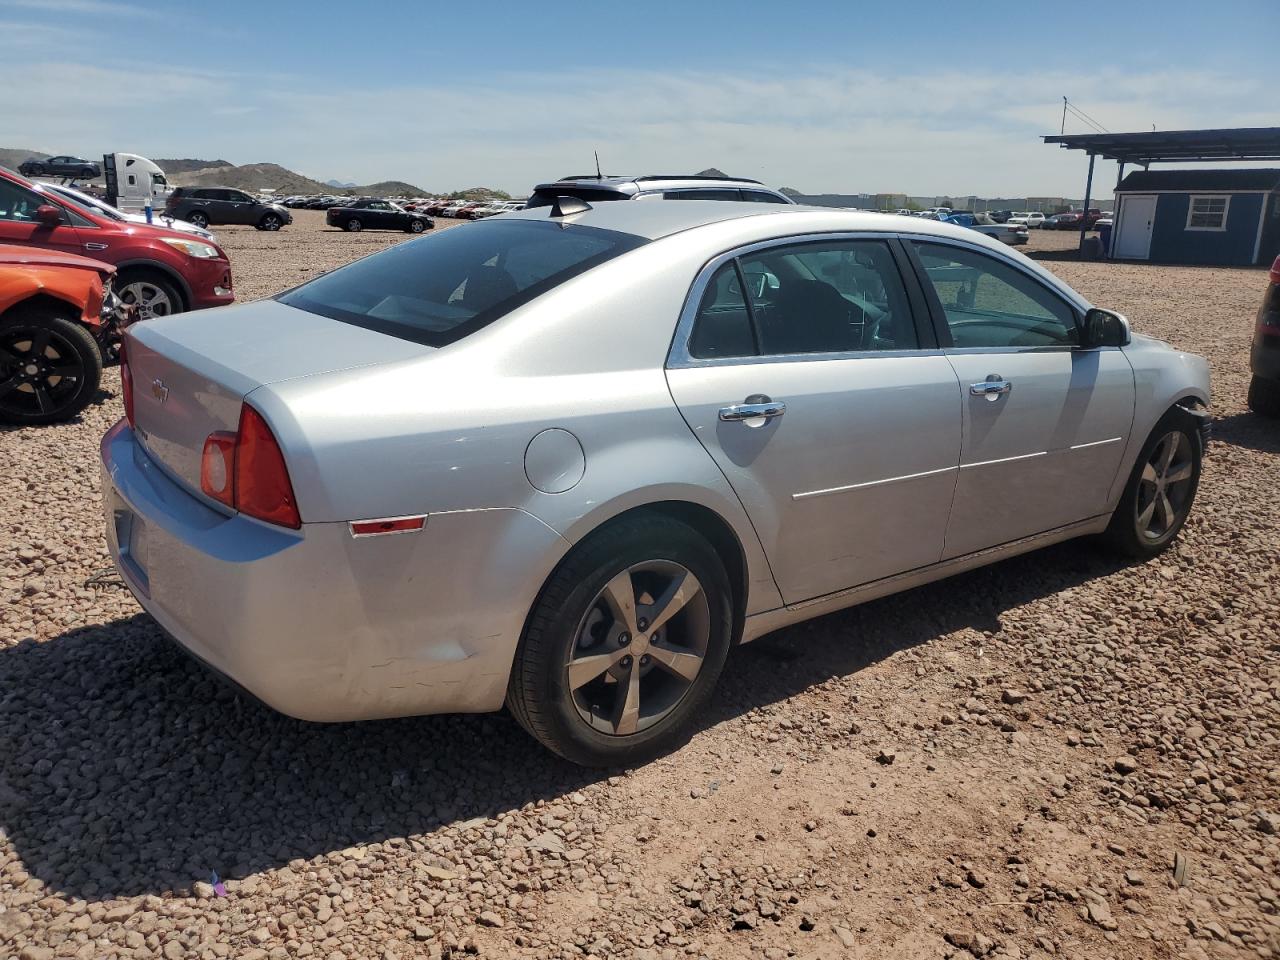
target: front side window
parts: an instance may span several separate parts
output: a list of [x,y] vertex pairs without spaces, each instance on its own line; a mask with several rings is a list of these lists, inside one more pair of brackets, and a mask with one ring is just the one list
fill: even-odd
[[1227,214],[1230,197],[1222,194],[1221,196],[1190,196],[1186,230],[1225,231]]
[[35,222],[35,210],[45,202],[38,194],[32,193],[7,180],[0,179],[0,220],[27,222]]
[[941,304],[954,346],[960,348],[1073,346],[1079,342],[1076,314],[1071,305],[1043,285],[1012,266],[978,251],[945,244],[916,243],[927,276]]
[[647,243],[643,237],[591,227],[547,221],[489,220],[399,245],[348,265],[280,295],[279,301],[306,311],[431,346],[442,346],[455,342],[579,274]]
[[887,243],[874,240],[832,240],[775,246],[749,254],[719,268],[704,293],[689,342],[689,355],[702,359],[764,355],[817,354],[916,349],[919,343],[904,284]]

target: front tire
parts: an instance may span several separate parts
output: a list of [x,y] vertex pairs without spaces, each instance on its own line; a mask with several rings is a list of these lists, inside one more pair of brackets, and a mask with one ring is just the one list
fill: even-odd
[[721,672],[733,636],[732,593],[723,563],[709,543],[686,524],[658,514],[621,520],[592,535],[571,552],[548,580],[530,615],[509,679],[507,704],[518,722],[547,748],[573,762],[590,766],[638,765],[681,745],[690,735],[692,719],[705,704]]
[[422,233],[425,229],[425,225],[423,221],[415,219],[411,221],[408,228],[409,232],[416,234]]
[[1203,445],[1195,416],[1176,406],[1162,417],[1143,446],[1104,537],[1113,548],[1124,555],[1141,559],[1152,558],[1172,544],[1188,517],[1197,491],[1202,465]]
[[117,278],[116,293],[125,304],[137,305],[137,320],[143,320],[182,312],[184,308],[180,293],[170,281],[154,272],[145,270],[127,270]]
[[273,232],[281,229],[282,223],[280,217],[275,214],[266,214],[259,222],[257,226],[259,230]]
[[344,224],[344,229],[349,232],[360,232],[363,228],[361,221],[355,218],[351,218]]
[[1255,375],[1251,378],[1247,401],[1249,408],[1261,416],[1272,418],[1280,418],[1280,381],[1268,379]]
[[97,345],[87,330],[71,316],[62,314],[46,305],[13,308],[0,322],[0,421],[23,425],[38,425],[68,420],[80,413],[97,394],[102,374],[102,359]]
[[92,179],[96,177],[97,173],[94,169],[87,167],[81,169],[80,176],[83,179]]

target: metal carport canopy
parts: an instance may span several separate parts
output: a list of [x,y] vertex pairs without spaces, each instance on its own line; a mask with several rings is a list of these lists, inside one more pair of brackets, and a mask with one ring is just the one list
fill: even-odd
[[1066,149],[1085,151],[1089,158],[1084,204],[1085,215],[1081,222],[1080,245],[1083,250],[1087,230],[1095,159],[1099,156],[1119,162],[1118,185],[1126,163],[1145,167],[1157,162],[1280,161],[1280,127],[1259,127],[1198,130],[1047,135],[1043,137],[1045,144],[1057,144]]
[[1066,149],[1084,150],[1091,156],[1099,156],[1128,164],[1146,165],[1157,162],[1260,161],[1280,161],[1280,127],[1247,128],[1127,133],[1102,133],[1043,136],[1046,144],[1058,144]]

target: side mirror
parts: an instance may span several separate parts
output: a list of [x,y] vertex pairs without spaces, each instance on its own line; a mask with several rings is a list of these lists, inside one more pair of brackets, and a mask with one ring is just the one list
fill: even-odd
[[51,204],[42,204],[36,208],[34,212],[35,218],[43,224],[52,226],[61,224],[63,221],[63,216],[60,208]]
[[1130,326],[1126,318],[1121,314],[1098,308],[1091,308],[1084,317],[1083,346],[1091,348],[1127,346],[1131,341]]

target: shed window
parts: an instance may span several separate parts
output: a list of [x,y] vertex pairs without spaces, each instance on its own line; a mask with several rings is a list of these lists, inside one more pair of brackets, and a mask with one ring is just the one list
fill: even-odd
[[1192,195],[1190,199],[1186,229],[1191,230],[1222,231],[1226,230],[1226,221],[1230,198],[1226,195],[1210,196],[1202,196]]

